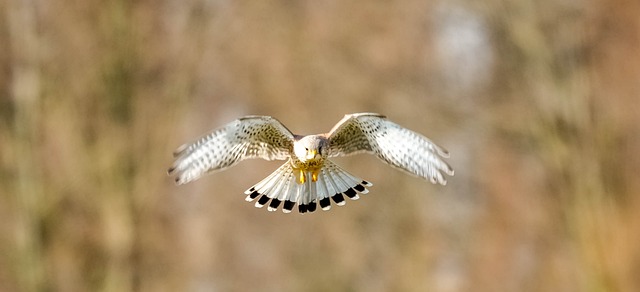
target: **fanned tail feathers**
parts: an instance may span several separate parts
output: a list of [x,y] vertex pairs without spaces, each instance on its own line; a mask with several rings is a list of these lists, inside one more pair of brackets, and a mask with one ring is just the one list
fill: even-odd
[[283,213],[290,213],[296,204],[300,213],[312,212],[316,210],[318,205],[325,211],[331,209],[331,199],[338,206],[345,205],[344,195],[353,200],[359,199],[358,193],[367,194],[367,188],[373,185],[348,173],[330,161],[326,160],[318,175],[316,183],[312,181],[312,172],[305,172],[306,178],[304,183],[298,183],[297,178],[291,165],[288,161],[267,177],[246,191],[247,196],[245,200],[250,202],[256,200],[255,206],[262,209],[266,204],[269,211],[275,211],[282,204]]

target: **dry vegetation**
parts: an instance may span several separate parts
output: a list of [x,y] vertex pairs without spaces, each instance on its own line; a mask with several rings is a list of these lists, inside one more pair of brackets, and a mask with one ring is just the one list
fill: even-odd
[[[631,0],[561,1],[505,0],[475,1],[125,1],[31,1],[0,1],[0,291],[577,291],[637,291],[640,287],[640,86],[640,2]],[[251,161],[183,187],[176,187],[165,173],[175,146],[246,113],[274,115],[299,134],[326,131],[347,112],[375,111],[428,136],[452,152],[451,163],[457,172],[445,188],[403,175],[371,157],[357,156],[339,160],[341,166],[375,183],[369,195],[344,207],[304,216],[260,211],[243,201],[243,191],[275,169],[277,163]]]

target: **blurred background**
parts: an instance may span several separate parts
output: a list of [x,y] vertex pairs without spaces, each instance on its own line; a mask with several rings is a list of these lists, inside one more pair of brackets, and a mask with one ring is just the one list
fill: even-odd
[[[0,291],[638,291],[640,284],[640,61],[640,2],[632,0],[340,1],[110,0],[4,0],[0,2]],[[368,155],[336,159],[344,169],[374,183],[369,194],[342,207],[307,215],[271,213],[245,202],[243,191],[275,170],[282,162],[246,161],[233,168],[178,188],[166,174],[175,148],[244,114],[274,115],[297,134],[327,132],[344,114],[364,111],[381,112],[396,122],[425,135],[451,152],[449,162],[457,171],[444,188],[404,174]]]

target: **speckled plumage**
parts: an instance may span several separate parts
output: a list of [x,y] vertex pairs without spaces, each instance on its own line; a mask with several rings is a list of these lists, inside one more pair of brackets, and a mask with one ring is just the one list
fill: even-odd
[[371,113],[348,114],[327,134],[300,136],[292,133],[276,119],[266,116],[249,116],[238,119],[189,144],[181,146],[174,154],[176,160],[168,172],[176,175],[176,184],[184,184],[194,180],[209,172],[226,169],[245,159],[258,158],[269,160],[288,160],[269,176],[246,191],[248,201],[256,201],[255,205],[259,207],[268,206],[267,210],[274,211],[282,204],[282,211],[289,213],[297,203],[300,213],[315,211],[318,204],[324,210],[330,209],[332,199],[338,206],[345,205],[344,196],[354,200],[359,198],[358,193],[368,193],[367,188],[372,184],[348,173],[327,158],[362,153],[371,153],[387,163],[410,174],[427,179],[434,183],[447,184],[444,174],[453,175],[453,169],[440,157],[448,157],[448,153],[423,136],[387,120],[385,116]]

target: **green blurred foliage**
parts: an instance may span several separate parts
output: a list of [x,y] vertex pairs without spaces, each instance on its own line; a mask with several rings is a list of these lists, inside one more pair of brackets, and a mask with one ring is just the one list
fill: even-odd
[[[7,1],[0,2],[0,291],[588,291],[635,291],[640,288],[640,219],[639,174],[640,168],[640,82],[640,4],[636,1],[565,1],[493,0],[476,3],[461,1],[121,1]],[[252,160],[179,188],[165,174],[173,148],[239,116],[253,114],[273,115],[299,134],[326,132],[347,112],[380,111],[393,120],[426,135],[449,150],[456,174],[445,188],[407,176],[366,155],[337,160],[345,169],[374,183],[370,194],[344,207],[305,216],[266,212],[244,202],[242,192],[275,169],[279,164]]]

